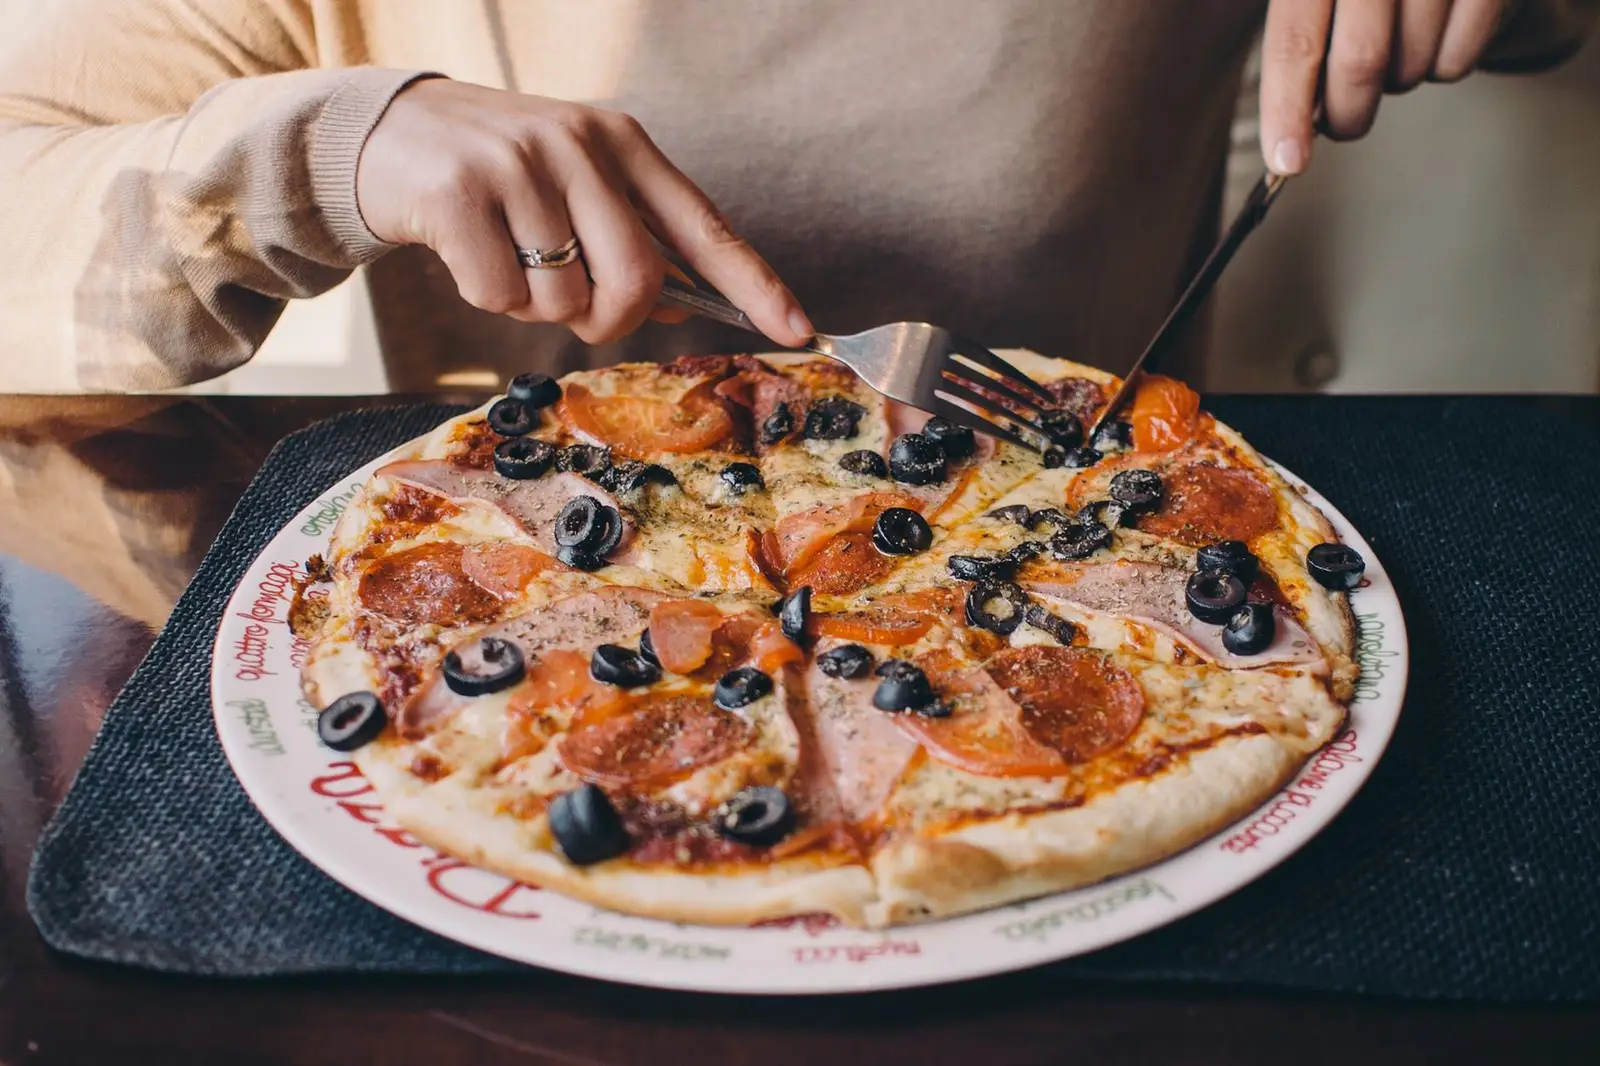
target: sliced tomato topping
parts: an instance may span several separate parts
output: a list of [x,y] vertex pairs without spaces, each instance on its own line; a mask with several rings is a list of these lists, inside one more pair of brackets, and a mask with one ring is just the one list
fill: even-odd
[[1200,397],[1182,382],[1159,375],[1147,375],[1138,385],[1130,415],[1135,450],[1145,452],[1160,452],[1175,449],[1194,436],[1201,427]]
[[566,385],[561,408],[567,421],[576,429],[630,456],[646,456],[656,453],[684,453],[710,448],[727,438],[735,428],[732,419],[712,392],[710,383],[691,388],[676,402],[650,397],[624,395],[600,397],[581,384]]
[[492,619],[501,611],[499,599],[470,579],[463,569],[463,546],[448,542],[433,542],[387,554],[367,568],[359,579],[357,594],[363,607],[403,622],[415,624],[430,623],[447,626]]
[[[882,511],[896,506],[921,511],[925,505],[923,501],[911,495],[895,492],[871,492],[855,497],[845,503],[811,509],[784,516],[776,524],[766,546],[767,560],[781,572],[788,573],[803,565],[840,533],[870,531]],[[795,586],[804,582],[790,582]]]
[[738,716],[717,707],[706,696],[661,694],[642,698],[605,721],[570,732],[557,746],[559,761],[568,771],[596,784],[616,786],[663,785],[687,777],[700,767],[719,761],[746,746],[752,735],[752,727]]
[[836,614],[813,614],[808,624],[808,633],[815,637],[834,637],[845,641],[893,646],[913,643],[927,633],[933,626],[934,618],[931,614],[920,614],[885,606],[881,606],[862,611]]
[[462,568],[465,576],[487,591],[501,597],[511,597],[521,594],[534,577],[545,571],[563,569],[555,559],[528,546],[511,542],[497,543],[470,544],[462,552]]
[[1156,511],[1139,519],[1138,528],[1146,532],[1169,537],[1191,546],[1199,547],[1220,540],[1249,541],[1275,528],[1278,522],[1278,508],[1272,492],[1258,477],[1246,470],[1196,463],[1165,474],[1163,501]]
[[843,532],[829,541],[803,565],[791,571],[788,576],[790,587],[811,586],[814,592],[822,594],[846,594],[854,592],[888,575],[896,564],[895,558],[883,554],[874,547],[870,532]]
[[1143,720],[1146,704],[1143,689],[1131,674],[1094,653],[1075,648],[1036,645],[1002,651],[989,661],[985,671],[1021,709],[1020,723],[1036,742],[1059,753],[1069,763],[1083,763],[1125,742]]
[[781,625],[775,621],[769,621],[761,624],[750,640],[748,658],[757,668],[768,674],[774,674],[785,665],[803,663],[805,659],[804,653],[798,645],[783,633]]
[[714,635],[726,618],[714,604],[701,600],[686,599],[669,601],[658,604],[651,610],[649,628],[651,643],[663,668],[674,673],[687,675],[704,665],[712,655]]
[[589,656],[575,650],[556,649],[541,654],[528,665],[525,680],[516,688],[508,705],[508,716],[514,721],[523,719],[535,724],[550,711],[561,709],[571,712],[573,723],[604,721],[626,704],[627,697],[621,689],[594,680],[589,671]]

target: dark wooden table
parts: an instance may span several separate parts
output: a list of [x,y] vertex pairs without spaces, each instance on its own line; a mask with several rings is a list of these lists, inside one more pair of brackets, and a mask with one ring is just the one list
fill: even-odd
[[[1104,986],[1022,974],[938,989],[824,1000],[745,999],[653,992],[535,971],[513,979],[328,979],[237,982],[172,978],[63,958],[44,947],[24,909],[24,882],[33,844],[81,761],[107,706],[150,644],[163,618],[273,443],[287,433],[337,411],[398,398],[0,398],[0,912],[0,1066],[40,1063],[267,1063],[590,1064],[928,1064],[1255,1062],[1600,1062],[1600,1009],[1429,1004],[1181,986]],[[1600,419],[1600,399],[1537,400],[1594,426]]]

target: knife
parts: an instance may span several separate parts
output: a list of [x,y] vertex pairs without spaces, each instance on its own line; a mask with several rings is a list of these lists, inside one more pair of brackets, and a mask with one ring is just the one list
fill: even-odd
[[1243,241],[1264,219],[1268,209],[1287,180],[1286,176],[1268,172],[1256,183],[1229,227],[1194,276],[1180,298],[1090,429],[1085,442],[1091,445],[1102,428],[1112,420],[1133,394],[1142,375],[1155,369],[1161,355],[1203,302]]

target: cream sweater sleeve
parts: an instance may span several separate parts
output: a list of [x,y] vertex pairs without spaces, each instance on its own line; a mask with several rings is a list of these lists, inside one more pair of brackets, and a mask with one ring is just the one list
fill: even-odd
[[355,174],[361,146],[395,94],[423,73],[362,67],[317,70],[316,16],[326,0],[52,0],[0,56],[0,389],[23,391],[158,389],[208,379],[249,359],[289,299],[323,292],[387,248],[364,227],[355,202]]

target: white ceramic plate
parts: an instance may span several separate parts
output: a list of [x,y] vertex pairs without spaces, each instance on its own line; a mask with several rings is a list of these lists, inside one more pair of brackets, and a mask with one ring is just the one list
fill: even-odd
[[1368,778],[1391,737],[1401,708],[1409,660],[1403,620],[1391,583],[1375,553],[1345,519],[1313,491],[1307,494],[1367,560],[1366,585],[1354,594],[1361,675],[1348,726],[1277,795],[1223,831],[1162,863],[1082,889],[932,924],[869,932],[838,926],[830,919],[794,919],[746,929],[682,925],[612,913],[472,867],[420,843],[394,824],[354,765],[316,740],[316,711],[300,694],[297,675],[307,648],[286,625],[292,581],[311,554],[324,552],[334,522],[382,459],[355,471],[298,514],[266,547],[229,601],[214,649],[212,683],[214,718],[223,747],[245,791],[280,835],[330,876],[375,904],[426,929],[487,952],[551,969],[610,980],[686,990],[747,993],[838,993],[941,983],[1015,970],[1092,951],[1157,928],[1236,891],[1287,858],[1330,822]]

